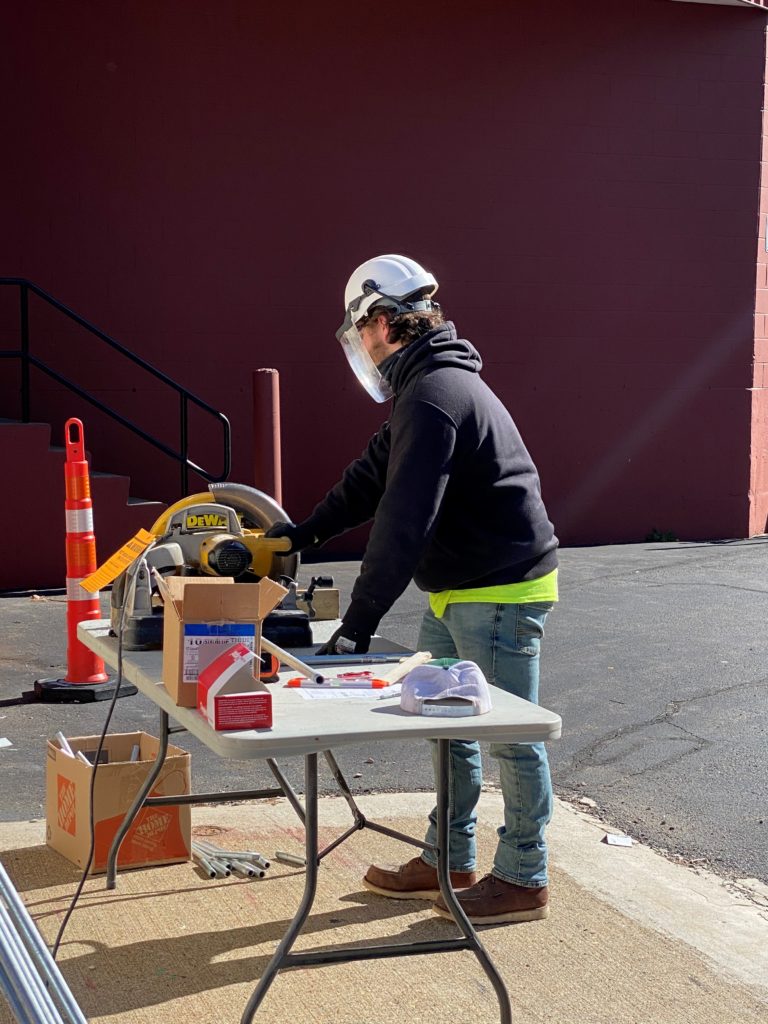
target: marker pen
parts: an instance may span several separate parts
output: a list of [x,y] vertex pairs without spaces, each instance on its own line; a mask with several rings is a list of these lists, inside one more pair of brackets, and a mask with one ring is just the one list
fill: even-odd
[[293,677],[285,685],[290,688],[296,688],[303,687],[319,689],[328,688],[357,689],[383,689],[392,685],[384,680],[372,678],[363,680],[359,678],[347,680],[336,678],[330,679],[326,678],[323,682],[316,683],[308,679],[300,677]]

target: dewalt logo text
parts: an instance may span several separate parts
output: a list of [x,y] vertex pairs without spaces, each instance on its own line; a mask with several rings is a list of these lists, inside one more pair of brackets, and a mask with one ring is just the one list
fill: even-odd
[[228,524],[228,519],[226,515],[211,513],[206,513],[202,514],[188,514],[185,518],[185,529],[214,528],[225,528]]

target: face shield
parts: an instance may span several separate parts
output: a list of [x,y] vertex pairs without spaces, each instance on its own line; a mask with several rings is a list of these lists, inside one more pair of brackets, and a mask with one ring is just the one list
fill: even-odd
[[384,379],[375,363],[366,349],[354,319],[362,319],[358,311],[365,296],[361,296],[348,306],[344,322],[336,333],[348,362],[358,380],[373,399],[378,403],[386,402],[393,394],[388,382]]

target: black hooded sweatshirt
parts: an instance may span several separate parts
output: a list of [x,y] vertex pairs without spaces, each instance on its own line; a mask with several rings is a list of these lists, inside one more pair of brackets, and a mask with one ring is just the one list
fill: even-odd
[[347,467],[340,482],[321,500],[308,521],[320,543],[373,518],[374,522],[344,625],[371,634],[412,579],[420,589],[430,592],[501,585],[539,578],[557,567],[557,541],[541,497],[537,470],[508,411],[480,376],[481,356],[467,340],[458,339],[452,322],[433,329],[396,353],[386,373],[394,394],[391,417],[372,438],[363,454]]

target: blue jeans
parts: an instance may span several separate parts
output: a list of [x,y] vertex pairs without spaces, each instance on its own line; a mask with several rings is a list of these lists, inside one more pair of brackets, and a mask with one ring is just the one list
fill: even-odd
[[[483,670],[488,682],[536,704],[538,696],[540,642],[551,603],[521,604],[451,603],[440,620],[428,609],[423,618],[417,649],[430,651],[435,658],[451,657],[474,661]],[[504,824],[497,829],[499,838],[492,873],[503,880],[533,888],[547,884],[547,850],[544,831],[552,815],[552,790],[545,744],[516,744],[491,743],[490,755],[498,759],[504,808]],[[449,863],[451,871],[472,871],[476,863],[476,808],[482,787],[482,766],[479,742],[451,740]],[[436,809],[432,809],[426,841],[436,845]],[[427,863],[436,864],[434,852],[426,850],[422,856]],[[434,767],[437,773],[437,743],[432,741]]]

